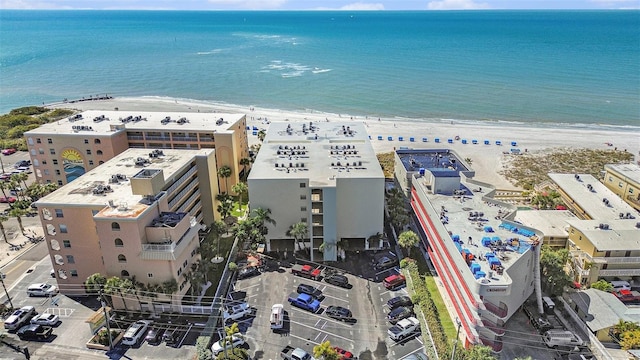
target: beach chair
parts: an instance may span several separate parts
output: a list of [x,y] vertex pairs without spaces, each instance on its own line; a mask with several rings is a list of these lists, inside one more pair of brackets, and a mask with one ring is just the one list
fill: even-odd
[[391,136],[390,135],[387,139],[389,140],[387,141],[393,141],[393,137]]
[[422,140],[422,142],[427,142],[428,141],[426,137],[423,137]]
[[499,146],[503,145],[502,144],[500,140],[496,140],[495,144]]
[[434,140],[436,143],[440,143],[440,139],[439,138],[435,138]]
[[462,144],[467,144],[467,140],[466,139],[462,139],[461,143],[462,141]]
[[490,145],[490,141],[488,140],[484,140],[484,144],[486,145]]
[[398,136],[398,141],[404,141],[404,139],[401,135],[399,138]]
[[453,139],[450,138],[446,141],[451,144],[453,143]]
[[472,144],[476,145],[477,143],[478,145],[478,140],[473,139],[472,142]]
[[246,130],[251,130],[251,127],[250,126],[246,126]]
[[258,132],[259,131],[252,131],[252,135],[257,136]]
[[410,142],[415,142],[415,138],[413,137],[411,137],[409,138]]
[[517,147],[517,142],[516,141],[512,141],[511,144],[511,146],[515,147],[516,145]]
[[377,139],[379,140],[383,140],[383,137],[382,136],[378,136]]

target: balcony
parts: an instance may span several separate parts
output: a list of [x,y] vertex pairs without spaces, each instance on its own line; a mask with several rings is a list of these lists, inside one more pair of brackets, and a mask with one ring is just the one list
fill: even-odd
[[127,139],[130,140],[144,140],[144,137],[140,135],[127,135]]
[[504,327],[502,327],[490,321],[484,319],[483,318],[482,323],[484,327],[490,330],[494,333],[499,336],[505,335],[505,331]]
[[639,196],[628,195],[626,198],[626,200],[632,204],[636,209],[640,208],[640,199],[637,197]]
[[504,318],[508,313],[508,308],[503,302],[502,306],[498,306],[487,301],[484,301],[483,304],[487,310],[488,311],[497,316],[500,318]]
[[195,137],[187,137],[177,136],[173,136],[172,140],[175,141],[192,142],[197,142],[199,138]]
[[156,260],[173,261],[177,260],[185,249],[194,241],[198,241],[198,232],[200,228],[199,226],[191,226],[179,240],[174,242],[168,239],[163,243],[146,243],[142,244],[142,250],[139,257],[143,260]]
[[617,277],[623,276],[627,277],[628,276],[640,276],[640,269],[610,269],[612,270],[606,269],[608,270],[600,270],[598,274],[599,277],[610,277],[619,276]]
[[591,260],[595,263],[600,264],[640,264],[640,257],[596,257]]

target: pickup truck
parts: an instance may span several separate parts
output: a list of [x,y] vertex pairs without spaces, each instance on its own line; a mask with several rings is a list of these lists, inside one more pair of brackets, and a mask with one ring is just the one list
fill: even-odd
[[320,306],[320,302],[312,296],[304,293],[300,294],[296,293],[290,293],[288,300],[291,304],[293,306],[315,313],[319,310]]
[[388,331],[389,336],[392,340],[397,341],[401,340],[411,335],[420,330],[420,325],[418,320],[414,317],[410,317],[399,321],[392,327]]
[[322,274],[322,270],[318,268],[314,268],[310,265],[304,265],[296,264],[291,268],[291,273],[295,275],[319,281],[320,278]]
[[224,323],[228,324],[248,316],[252,313],[252,311],[247,302],[238,303],[230,304],[224,306],[223,315]]
[[281,352],[281,358],[285,360],[315,360],[311,355],[304,350],[300,348],[295,348],[291,346],[286,346]]
[[615,296],[624,303],[631,304],[636,304],[640,303],[640,292],[622,289],[615,292]]

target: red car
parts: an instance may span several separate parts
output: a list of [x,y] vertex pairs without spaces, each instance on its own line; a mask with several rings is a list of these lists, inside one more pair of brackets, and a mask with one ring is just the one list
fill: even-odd
[[14,197],[7,197],[9,198],[2,196],[4,197],[0,197],[0,203],[14,203],[17,199]]
[[354,359],[354,355],[350,352],[344,349],[338,347],[334,347],[334,349],[337,353],[339,357],[340,360]]
[[9,180],[11,178],[11,174],[9,173],[2,173],[4,174],[0,174],[0,180]]
[[11,155],[15,153],[16,153],[17,150],[14,148],[10,148],[2,150],[2,154],[5,155]]

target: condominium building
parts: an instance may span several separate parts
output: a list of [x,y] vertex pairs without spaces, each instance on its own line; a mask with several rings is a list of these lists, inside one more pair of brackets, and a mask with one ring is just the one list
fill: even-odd
[[490,347],[496,352],[501,351],[507,322],[533,292],[536,276],[536,253],[539,233],[527,227],[516,228],[502,221],[504,215],[512,211],[491,200],[490,195],[494,190],[485,184],[475,182],[467,176],[473,173],[452,151],[438,150],[401,150],[396,152],[396,167],[405,167],[404,174],[413,168],[420,169],[412,174],[410,196],[411,205],[415,222],[422,239],[426,239],[424,246],[443,286],[442,296],[453,305],[453,316],[459,321],[461,337],[464,345],[483,344]]
[[177,293],[173,300],[178,301],[190,286],[184,275],[198,258],[197,250],[199,246],[198,232],[204,224],[210,224],[214,218],[213,200],[218,192],[215,151],[211,149],[171,150],[128,149],[36,202],[60,291],[66,294],[84,294],[83,283],[91,274],[100,273],[108,277],[134,278],[141,283],[156,284],[174,280],[179,284]]
[[43,183],[67,184],[88,171],[95,168],[129,148],[168,149],[215,149],[217,169],[227,165],[232,170],[229,178],[220,183],[221,190],[227,193],[226,184],[230,187],[239,181],[247,170],[241,163],[241,159],[249,157],[245,115],[237,114],[177,112],[90,111],[86,111],[67,118],[43,125],[24,134],[35,172],[36,181]]
[[587,285],[600,279],[611,280],[618,278],[629,280],[635,280],[640,279],[640,221],[637,211],[619,197],[606,186],[590,174],[549,174],[567,206],[577,215],[578,219],[568,221],[568,247],[573,257],[572,272],[575,281]]
[[383,234],[384,189],[386,181],[363,124],[357,123],[313,122],[307,123],[271,123],[248,179],[250,209],[261,208],[271,210],[270,216],[277,224],[268,224],[267,251],[294,251],[294,238],[286,233],[292,225],[302,222],[307,224],[309,232],[301,242],[307,249],[322,250],[324,261],[335,261],[344,249],[376,249],[382,246],[379,234]]
[[610,190],[621,198],[637,211],[640,211],[640,166],[633,164],[606,164],[604,167],[604,175],[603,182]]

